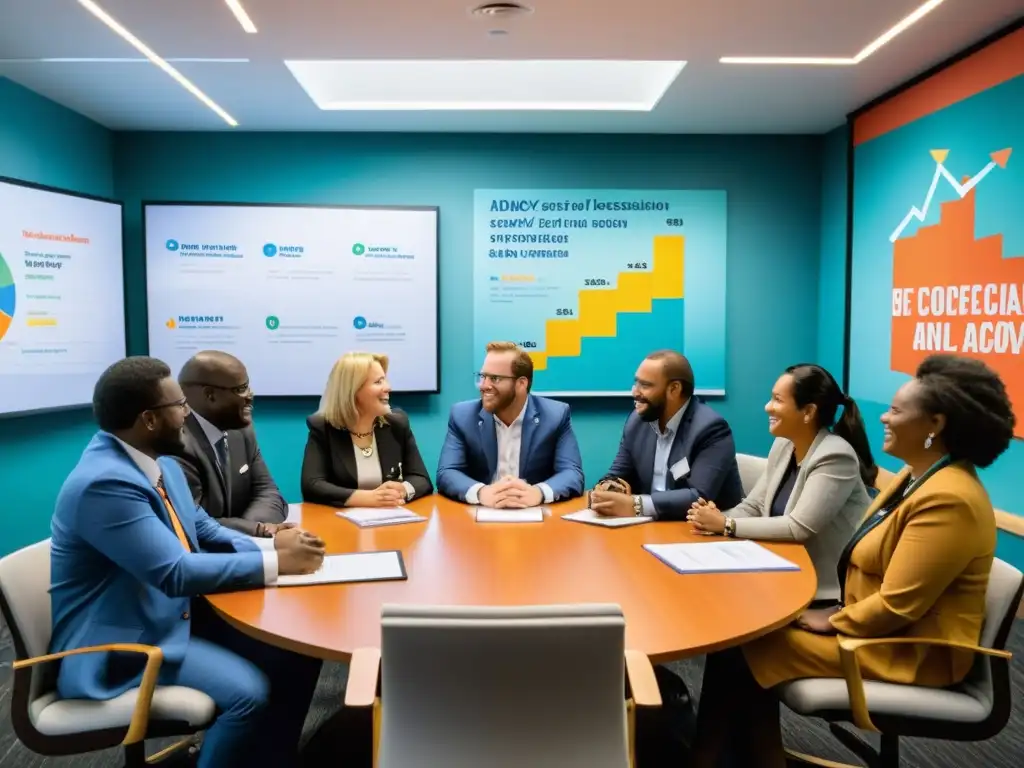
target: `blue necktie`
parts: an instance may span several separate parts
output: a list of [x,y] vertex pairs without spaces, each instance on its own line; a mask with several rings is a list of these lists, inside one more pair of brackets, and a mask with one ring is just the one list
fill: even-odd
[[227,436],[225,434],[214,446],[222,474],[226,482],[228,477],[229,465],[229,456],[227,440]]

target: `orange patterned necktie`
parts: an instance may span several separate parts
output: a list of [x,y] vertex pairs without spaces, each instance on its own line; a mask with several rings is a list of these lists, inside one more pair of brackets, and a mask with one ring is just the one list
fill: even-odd
[[165,490],[161,476],[156,488],[163,500],[169,515],[173,529],[177,537],[187,551],[191,552],[192,548],[183,528],[182,524]]

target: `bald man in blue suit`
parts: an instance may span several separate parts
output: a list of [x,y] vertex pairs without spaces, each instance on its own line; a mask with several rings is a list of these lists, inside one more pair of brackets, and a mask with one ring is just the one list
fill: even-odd
[[[196,505],[180,466],[169,456],[179,447],[188,405],[168,366],[154,358],[134,357],[115,363],[100,377],[94,396],[94,408],[100,428],[60,490],[51,526],[51,600],[53,627],[51,653],[113,643],[137,643],[159,647],[164,657],[157,685],[180,685],[206,692],[217,704],[218,718],[206,734],[197,765],[212,768],[260,764],[295,766],[298,741],[320,669],[320,661],[263,645],[242,635],[214,617],[200,595],[274,584],[279,574],[312,572],[322,564],[324,549],[320,540],[293,527],[271,538],[255,539],[223,527]],[[65,657],[60,666],[56,690],[63,699],[109,700],[139,685],[145,657],[129,653],[89,653]]]

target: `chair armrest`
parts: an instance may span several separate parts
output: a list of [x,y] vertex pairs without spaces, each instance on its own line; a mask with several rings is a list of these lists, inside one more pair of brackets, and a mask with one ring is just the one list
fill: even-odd
[[654,671],[650,661],[646,654],[638,651],[625,650],[625,663],[627,691],[636,706],[645,706],[650,707],[661,706],[662,702]]
[[840,660],[849,695],[853,722],[860,729],[878,732],[878,728],[872,723],[867,707],[864,683],[856,653],[861,648],[882,645],[927,645],[968,651],[1006,660],[1012,659],[1012,654],[1006,651],[982,647],[975,645],[937,639],[903,637],[883,638],[855,638],[840,636],[838,639]]
[[147,656],[136,702],[127,732],[122,742],[124,746],[141,742],[145,740],[149,722],[152,700],[164,654],[160,647],[138,644],[114,643],[75,649],[33,658],[18,660],[13,663],[13,670],[25,669],[41,664],[56,661],[69,656],[102,652],[138,653]]
[[381,654],[378,648],[366,647],[354,649],[350,662],[346,687],[344,705],[350,707],[372,707],[378,694],[379,682],[379,673]]

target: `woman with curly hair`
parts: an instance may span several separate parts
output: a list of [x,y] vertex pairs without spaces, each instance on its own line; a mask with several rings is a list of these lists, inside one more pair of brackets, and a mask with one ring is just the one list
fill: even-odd
[[[884,430],[883,450],[907,464],[874,501],[840,558],[838,569],[843,592],[839,606],[805,612],[794,625],[770,633],[736,650],[710,655],[704,673],[693,766],[713,766],[733,727],[748,729],[744,741],[758,766],[786,766],[774,685],[801,678],[842,677],[837,634],[858,638],[911,637],[977,645],[984,617],[986,591],[996,543],[994,508],[975,470],[991,465],[1010,445],[1016,420],[1004,384],[997,374],[979,360],[936,354],[923,361],[912,379],[899,388],[882,420]],[[864,679],[943,688],[962,681],[973,663],[973,653],[947,647],[904,644],[866,646],[857,654]]]

